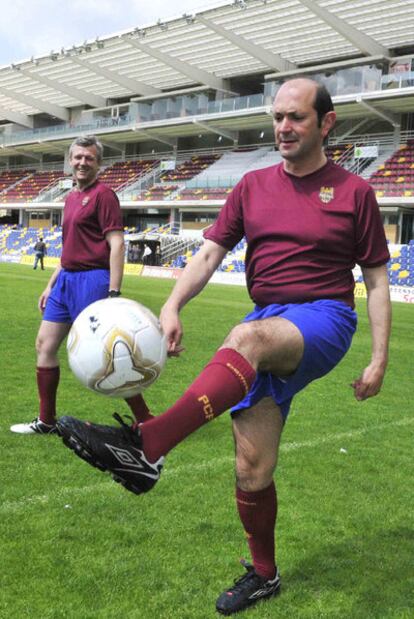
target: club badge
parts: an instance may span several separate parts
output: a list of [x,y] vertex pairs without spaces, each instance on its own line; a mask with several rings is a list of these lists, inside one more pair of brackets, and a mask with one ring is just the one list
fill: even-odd
[[86,197],[82,199],[82,206],[86,206],[88,203],[90,198],[88,197]]
[[335,188],[331,187],[322,186],[320,189],[319,195],[320,199],[324,204],[328,204],[329,202],[333,200],[334,196],[334,189]]

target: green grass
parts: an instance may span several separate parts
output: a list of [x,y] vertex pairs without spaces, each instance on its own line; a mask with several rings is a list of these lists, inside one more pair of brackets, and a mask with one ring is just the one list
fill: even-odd
[[[10,434],[9,424],[32,419],[37,413],[34,342],[39,322],[36,301],[50,273],[33,271],[28,267],[0,264],[1,373],[0,460],[1,473],[0,618],[64,619],[209,619],[217,616],[214,607],[217,595],[242,572],[237,559],[248,554],[234,504],[233,449],[229,416],[225,414],[190,437],[169,455],[162,478],[153,492],[138,498],[73,456],[56,437],[27,437]],[[369,360],[370,342],[364,302],[359,303],[360,325],[350,353],[335,371],[297,396],[284,435],[277,476],[279,498],[278,559],[283,579],[283,595],[242,615],[253,618],[408,619],[414,617],[413,445],[414,415],[412,393],[414,333],[414,306],[395,304],[390,366],[381,396],[360,404],[354,400],[350,384]],[[211,285],[183,311],[186,353],[178,359],[170,359],[161,378],[146,393],[153,412],[161,412],[181,394],[222,341],[225,334],[251,307],[244,289]],[[109,424],[115,405],[122,414],[127,412],[126,404],[97,396],[80,386],[67,368],[66,355],[62,348],[62,377],[58,403],[60,412]],[[129,276],[122,291],[158,312],[173,283]]]

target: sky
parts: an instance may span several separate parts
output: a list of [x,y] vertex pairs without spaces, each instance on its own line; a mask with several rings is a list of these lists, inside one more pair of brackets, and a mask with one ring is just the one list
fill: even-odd
[[30,58],[49,54],[51,50],[60,51],[62,47],[71,47],[82,43],[86,40],[94,39],[137,27],[152,25],[160,19],[180,17],[185,13],[191,14],[227,2],[215,0],[58,0],[2,0],[1,5],[0,36],[0,66],[16,63]]

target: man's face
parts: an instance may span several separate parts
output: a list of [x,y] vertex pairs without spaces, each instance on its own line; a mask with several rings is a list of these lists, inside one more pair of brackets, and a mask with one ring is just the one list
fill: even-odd
[[281,155],[286,161],[297,164],[310,164],[312,160],[320,157],[324,139],[327,135],[335,118],[335,112],[328,112],[322,121],[321,127],[318,126],[318,119],[314,104],[316,93],[316,85],[307,80],[299,79],[283,84],[277,94],[274,102],[273,109],[275,140]]
[[96,146],[83,147],[75,145],[72,149],[69,162],[72,168],[74,177],[79,188],[84,188],[92,184],[96,178],[100,167],[98,162]]

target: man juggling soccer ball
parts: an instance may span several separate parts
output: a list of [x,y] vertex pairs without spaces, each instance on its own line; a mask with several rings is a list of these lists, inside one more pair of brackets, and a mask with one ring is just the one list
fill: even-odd
[[330,96],[324,87],[309,79],[301,78],[285,82],[278,91],[273,106],[275,140],[283,160],[279,165],[247,173],[230,194],[216,221],[205,233],[205,243],[185,269],[161,312],[160,320],[172,356],[181,353],[182,326],[179,317],[180,309],[203,289],[225,256],[244,236],[247,240],[246,275],[248,289],[255,306],[242,323],[233,328],[216,354],[179,400],[160,416],[130,427],[123,423],[120,428],[84,423],[72,417],[62,417],[58,423],[58,431],[66,445],[90,464],[111,472],[115,479],[136,494],[148,491],[157,482],[167,453],[201,426],[231,408],[236,454],[236,502],[240,519],[247,536],[253,565],[245,564],[246,572],[217,599],[216,610],[227,616],[277,594],[280,589],[280,578],[276,562],[274,534],[277,514],[277,496],[273,477],[277,463],[279,443],[294,395],[312,381],[330,372],[346,354],[357,326],[352,268],[360,264],[367,290],[367,303],[372,343],[371,361],[353,384],[356,399],[361,401],[380,392],[387,364],[391,314],[387,273],[388,249],[375,195],[369,184],[327,159],[322,146],[337,119]]

